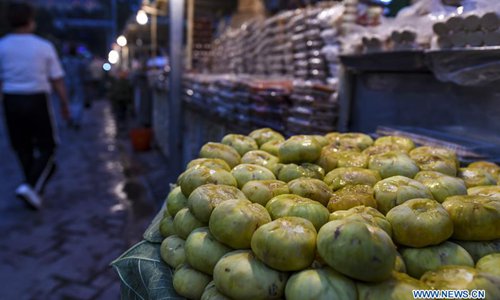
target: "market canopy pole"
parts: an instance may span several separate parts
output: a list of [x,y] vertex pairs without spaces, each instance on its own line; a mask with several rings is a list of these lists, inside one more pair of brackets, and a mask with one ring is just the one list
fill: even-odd
[[193,46],[193,42],[194,10],[194,0],[188,0],[187,22],[187,52],[186,50],[187,56],[187,69],[190,70],[192,69],[192,60]]
[[157,54],[158,56],[157,49],[158,40],[157,37],[157,30],[158,32],[157,26],[158,14],[155,12],[156,13],[152,14],[151,21],[150,29],[151,39],[151,57],[156,58]]
[[185,0],[169,0],[170,26],[170,35],[169,39],[171,72],[169,77],[170,79],[169,91],[170,113],[169,119],[170,125],[170,139],[169,152],[171,167],[171,173],[176,174],[181,173],[183,167],[182,148],[182,126],[183,122],[182,107],[182,101],[181,97],[182,93],[181,87],[182,83],[183,63],[183,45],[184,25],[183,27]]
[[115,38],[117,34],[117,5],[116,0],[111,0],[111,23],[112,21],[111,28],[111,35],[109,39],[110,41],[108,44],[108,46],[112,43]]

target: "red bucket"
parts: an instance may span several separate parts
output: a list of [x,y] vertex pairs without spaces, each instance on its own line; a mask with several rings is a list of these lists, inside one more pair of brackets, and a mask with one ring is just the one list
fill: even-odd
[[139,152],[143,151],[147,151],[151,149],[151,144],[153,133],[152,129],[150,128],[137,128],[130,130],[130,133],[129,133],[133,149]]

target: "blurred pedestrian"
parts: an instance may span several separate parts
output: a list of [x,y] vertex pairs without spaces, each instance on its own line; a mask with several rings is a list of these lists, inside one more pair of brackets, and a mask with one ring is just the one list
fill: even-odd
[[111,79],[111,84],[109,92],[109,98],[111,101],[114,112],[118,121],[122,122],[127,120],[128,115],[130,111],[133,99],[133,88],[129,79],[128,72],[124,70],[119,70]]
[[103,97],[103,90],[104,86],[105,74],[103,68],[104,60],[96,56],[92,58],[92,59],[89,65],[88,71],[89,87],[89,95],[86,99],[86,107],[90,107],[92,105],[92,101],[99,98]]
[[77,46],[74,44],[70,44],[67,50],[67,54],[62,58],[62,63],[65,73],[65,80],[69,101],[70,120],[69,125],[75,129],[80,129],[82,119],[85,102],[84,81],[86,70],[84,58],[79,57]]
[[68,104],[64,83],[64,72],[58,59],[54,46],[49,42],[33,34],[35,30],[35,11],[31,5],[24,3],[13,3],[8,6],[8,19],[13,31],[0,40],[0,83],[2,92],[6,124],[11,144],[22,166],[25,182],[17,188],[16,195],[26,202],[33,209],[41,209],[42,203],[41,194],[48,180],[55,170],[54,155],[57,141],[52,107],[49,96],[52,87],[58,95],[61,103],[61,111],[64,118],[68,118]]

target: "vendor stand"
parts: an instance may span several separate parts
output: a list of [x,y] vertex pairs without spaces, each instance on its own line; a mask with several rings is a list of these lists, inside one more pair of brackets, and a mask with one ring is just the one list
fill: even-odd
[[[175,107],[175,114],[171,109],[166,113],[176,125],[168,127],[170,146],[169,157],[183,167],[193,159],[199,157],[200,148],[207,142],[218,142],[228,133],[247,134],[255,128],[270,127],[282,132],[286,137],[301,134],[324,134],[335,131],[371,132],[373,138],[386,135],[407,136],[413,138],[417,146],[426,145],[455,149],[463,165],[480,159],[499,161],[500,106],[496,96],[499,92],[500,69],[496,61],[500,54],[499,50],[494,48],[447,50],[401,49],[389,52],[369,52],[341,55],[339,64],[336,49],[329,48],[330,72],[339,72],[327,80],[326,73],[320,73],[320,82],[311,83],[311,76],[318,76],[318,70],[303,62],[304,55],[300,54],[297,63],[301,71],[296,73],[307,78],[298,84],[293,78],[286,78],[290,83],[286,95],[287,110],[267,123],[261,113],[268,116],[276,111],[276,107],[268,105],[274,101],[267,99],[268,109],[260,110],[257,104],[263,99],[251,82],[268,74],[221,74],[205,76],[198,74],[183,75],[183,88],[179,91],[181,78],[179,70],[171,84],[176,83],[175,94],[179,97],[169,99],[169,107]],[[144,235],[144,240],[112,263],[122,279],[123,299],[145,299],[168,298],[177,299],[177,295],[172,287],[172,270],[161,260],[160,245],[163,239],[159,232],[160,221],[165,217],[165,208],[161,209]],[[331,112],[329,130],[306,130],[313,127],[308,123],[298,130],[291,130],[294,119],[292,113],[314,116]],[[328,105],[304,113],[303,107],[294,104],[319,99]],[[232,59],[226,66],[236,69],[246,68],[237,52],[227,56]],[[313,91],[313,97],[292,95],[295,87]],[[307,19],[293,18],[293,25],[318,24]],[[258,70],[266,69],[266,60],[253,67]],[[487,241],[493,250],[498,246],[498,240]],[[312,57],[304,56],[317,62],[318,53],[313,51]],[[174,168],[173,177],[178,175],[185,169]],[[335,143],[340,141],[335,133],[329,136]],[[459,161],[453,161],[450,168],[459,168]],[[337,43],[336,32],[328,37]],[[308,145],[320,143],[309,138]],[[322,97],[320,93],[329,93],[331,97]],[[362,135],[364,139],[373,142],[367,135]],[[311,33],[318,39],[318,30]],[[272,171],[278,176],[280,169]],[[316,162],[317,157],[306,163]],[[464,185],[462,193],[468,193]],[[414,167],[415,174],[420,168]],[[264,81],[272,81],[268,76]],[[182,145],[176,144],[180,138]],[[270,50],[263,46],[263,51]],[[301,49],[309,47],[300,45]],[[273,97],[277,94],[270,92]]]

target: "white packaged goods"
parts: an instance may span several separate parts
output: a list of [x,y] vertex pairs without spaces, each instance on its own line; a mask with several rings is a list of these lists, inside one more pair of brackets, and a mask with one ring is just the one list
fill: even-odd
[[[441,1],[427,0],[422,0],[400,11],[394,19],[383,19],[379,26],[368,28],[351,24],[350,33],[343,38],[343,53],[363,53],[383,51],[420,50],[435,49],[448,49],[479,48],[489,46],[500,46],[497,32],[500,32],[500,2],[484,0],[462,0],[462,6],[443,5]],[[354,16],[349,14],[349,10],[347,7],[343,19],[346,24],[354,21]]]
[[245,74],[281,76],[326,83],[328,79],[338,75],[329,73],[331,66],[328,64],[339,60],[332,57],[327,61],[322,50],[325,45],[337,45],[340,31],[342,17],[345,11],[344,6],[338,3],[325,3],[303,9],[285,11],[266,19],[255,19],[243,24],[239,29],[227,28],[212,44],[212,72],[219,74],[229,73],[234,74]]

